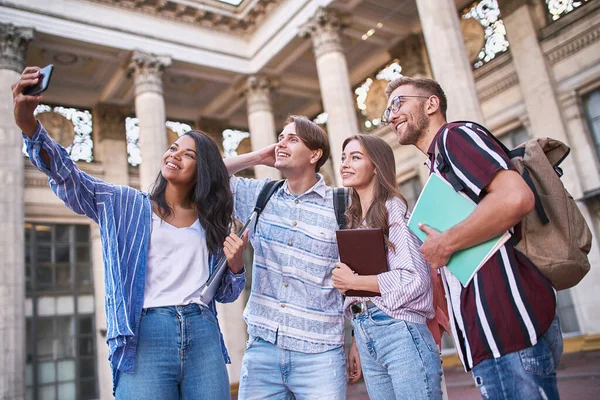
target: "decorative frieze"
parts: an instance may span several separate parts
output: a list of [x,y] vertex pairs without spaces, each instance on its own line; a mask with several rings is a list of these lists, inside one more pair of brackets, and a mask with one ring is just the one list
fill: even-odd
[[9,69],[21,73],[25,66],[25,60],[27,53],[28,44],[34,38],[34,30],[31,28],[18,27],[12,24],[8,24],[0,23],[0,69]]
[[241,6],[237,7],[232,6],[220,8],[213,7],[198,1],[191,1],[183,2],[179,0],[89,0],[91,1],[125,9],[175,21],[179,23],[182,22],[227,32],[243,34],[252,33],[270,12],[276,8],[284,0],[258,0],[246,7]]
[[565,59],[578,52],[584,48],[592,44],[600,39],[600,24],[594,27],[578,36],[547,52],[547,58],[551,65],[553,65]]
[[503,77],[499,80],[488,86],[480,90],[479,91],[479,98],[482,103],[492,98],[502,92],[518,84],[519,82],[518,76],[515,71],[507,76]]

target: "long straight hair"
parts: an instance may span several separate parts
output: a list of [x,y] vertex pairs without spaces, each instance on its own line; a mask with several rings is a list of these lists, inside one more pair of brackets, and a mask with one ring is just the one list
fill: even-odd
[[[379,137],[365,134],[360,134],[347,138],[343,143],[342,150],[345,150],[347,144],[354,140],[358,141],[364,150],[367,156],[373,164],[376,172],[376,182],[374,186],[373,200],[366,214],[364,224],[371,228],[382,228],[386,243],[388,247],[395,251],[395,247],[389,240],[389,221],[386,201],[394,197],[399,197],[407,206],[407,201],[401,193],[396,184],[396,170],[395,159],[393,151],[389,144]],[[358,228],[363,224],[362,219],[363,212],[358,193],[354,188],[349,188],[351,199],[351,203],[346,212],[348,223],[348,228]],[[408,215],[405,211],[404,218]]]
[[[190,131],[183,134],[194,139],[196,150],[196,179],[189,191],[189,200],[195,204],[199,221],[205,231],[208,250],[214,255],[222,249],[223,243],[229,231],[233,210],[233,198],[229,183],[229,176],[216,143],[207,135],[200,131]],[[162,219],[167,218],[173,214],[173,211],[164,198],[168,181],[163,176],[161,171],[158,176],[152,187],[150,198],[158,207]]]

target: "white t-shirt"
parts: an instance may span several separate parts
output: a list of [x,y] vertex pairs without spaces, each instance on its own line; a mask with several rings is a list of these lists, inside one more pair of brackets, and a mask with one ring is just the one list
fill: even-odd
[[147,259],[146,276],[143,308],[183,305],[193,303],[206,305],[200,301],[200,288],[209,279],[209,267],[208,262],[209,254],[207,249],[205,232],[198,219],[189,227],[177,228],[162,220],[153,213],[152,218],[152,230]]

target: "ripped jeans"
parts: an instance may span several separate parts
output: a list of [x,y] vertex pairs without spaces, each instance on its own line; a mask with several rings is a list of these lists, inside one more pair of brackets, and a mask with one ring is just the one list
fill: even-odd
[[337,400],[346,399],[347,376],[344,346],[321,353],[304,353],[282,349],[271,343],[256,337],[250,337],[242,362],[242,366],[238,396],[239,400],[285,400],[289,399],[304,400],[320,399]]
[[539,339],[537,344],[523,350],[507,354],[496,359],[488,359],[481,362],[472,369],[473,377],[483,399],[495,400],[500,399],[504,400],[535,399],[554,400],[559,398],[556,376],[556,367],[558,366],[563,349],[563,343],[558,316],[556,316],[545,334]]

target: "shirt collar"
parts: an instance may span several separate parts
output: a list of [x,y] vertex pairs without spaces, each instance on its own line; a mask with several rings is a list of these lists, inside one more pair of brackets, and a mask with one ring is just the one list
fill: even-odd
[[437,141],[439,136],[445,129],[448,124],[443,124],[445,125],[442,125],[434,137],[430,145],[427,154],[428,152],[428,159],[431,159],[431,155],[435,155],[435,145]]
[[316,176],[318,180],[313,186],[305,192],[297,196],[291,193],[288,186],[288,182],[287,178],[282,186],[282,190],[286,193],[292,196],[296,197],[300,197],[309,193],[314,192],[319,195],[325,199],[327,186],[326,185],[323,176],[317,172]]

